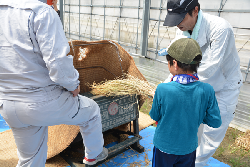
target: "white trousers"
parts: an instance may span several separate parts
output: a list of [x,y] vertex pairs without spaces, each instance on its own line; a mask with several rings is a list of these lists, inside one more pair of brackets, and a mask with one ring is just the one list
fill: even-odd
[[198,131],[198,147],[196,151],[196,158],[195,167],[202,167],[206,166],[206,164],[209,158],[213,155],[225,136],[226,132],[231,121],[233,120],[235,113],[236,106],[238,102],[238,98],[240,91],[239,89],[235,90],[231,90],[223,91],[218,92],[215,94],[217,99],[222,121],[222,125],[218,128],[212,128],[205,124],[201,124]]
[[95,101],[86,97],[79,95],[75,98],[70,92],[57,88],[47,89],[47,100],[39,103],[27,103],[15,101],[3,101],[3,106],[0,105],[0,113],[12,130],[18,150],[18,155],[19,159],[17,167],[44,167],[46,162],[47,154],[48,126],[63,124],[74,125],[79,125],[85,148],[85,156],[90,159],[92,159],[99,155],[102,151],[104,142],[103,137],[100,111],[99,107]]

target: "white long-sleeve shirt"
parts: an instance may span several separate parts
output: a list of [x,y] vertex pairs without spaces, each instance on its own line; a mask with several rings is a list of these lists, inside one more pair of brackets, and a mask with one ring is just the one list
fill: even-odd
[[[63,28],[57,13],[49,6],[36,0],[9,0],[7,1],[0,1],[0,71],[0,100],[13,100],[30,101],[34,100],[40,101],[41,99],[35,97],[37,96],[41,97],[42,91],[46,91],[44,88],[57,85],[65,88],[69,91],[74,91],[79,84],[79,74],[73,65],[73,56],[67,56],[70,50],[69,45],[64,33]],[[34,97],[30,97],[30,93],[33,93]]]
[[[242,75],[240,69],[240,60],[235,44],[234,34],[231,25],[224,19],[219,17],[204,13],[202,13],[202,19],[198,31],[198,35],[196,40],[201,47],[202,55],[202,60],[199,68],[198,69],[198,75],[200,80],[213,86],[215,92],[223,90],[235,90],[239,88],[243,83]],[[178,29],[176,35],[185,35],[184,32]],[[165,81],[165,82],[169,82],[168,81],[170,77]]]

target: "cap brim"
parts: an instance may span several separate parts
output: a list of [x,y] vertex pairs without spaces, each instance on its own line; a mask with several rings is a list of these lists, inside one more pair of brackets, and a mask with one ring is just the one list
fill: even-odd
[[182,21],[185,17],[187,13],[180,13],[182,14],[178,13],[168,13],[166,16],[163,26],[167,26],[171,27],[176,26],[182,22]]

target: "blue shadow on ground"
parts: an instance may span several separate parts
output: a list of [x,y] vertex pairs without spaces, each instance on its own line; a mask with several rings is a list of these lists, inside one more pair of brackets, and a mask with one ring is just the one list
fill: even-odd
[[0,113],[0,132],[3,132],[10,129],[6,122],[5,121],[2,117]]
[[[142,138],[139,143],[144,147],[145,151],[143,153],[139,153],[132,149],[129,149],[104,163],[98,166],[101,167],[112,167],[117,166],[122,167],[135,166],[139,166],[148,167],[152,166],[153,148],[153,138],[155,131],[156,127],[150,126],[142,130],[141,130],[139,134],[143,137]],[[230,167],[230,166],[219,161],[211,157],[208,162],[208,165],[205,167]],[[0,114],[0,132],[3,132],[10,129]],[[115,142],[105,146],[108,148],[116,144]]]
[[[153,138],[155,131],[156,128],[152,126],[150,126],[140,131],[140,135],[143,137],[140,141],[140,144],[145,148],[145,152],[141,153],[139,153],[131,149],[128,150],[121,154],[120,154],[106,162],[98,166],[101,167],[115,167],[113,166],[125,167],[132,166],[132,164],[135,166],[151,167],[152,166],[153,148]],[[211,157],[208,162],[207,166],[205,167],[230,167],[230,166],[219,161]],[[111,143],[111,144],[106,147],[108,148],[117,143]]]

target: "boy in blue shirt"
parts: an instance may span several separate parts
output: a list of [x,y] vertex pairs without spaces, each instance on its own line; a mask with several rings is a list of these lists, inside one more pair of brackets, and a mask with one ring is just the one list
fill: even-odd
[[149,113],[152,119],[158,122],[153,141],[154,146],[152,166],[155,167],[195,167],[196,149],[198,146],[198,139],[197,134],[199,126],[202,123],[206,124],[217,129],[221,124],[221,120],[220,113],[214,91],[211,85],[199,81],[197,73],[197,69],[202,58],[202,53],[198,44],[195,40],[183,36],[175,39],[171,43],[168,48],[160,51],[158,55],[166,55],[169,70],[173,77],[169,83],[163,83],[159,84],[155,92],[153,103],[150,113]]

